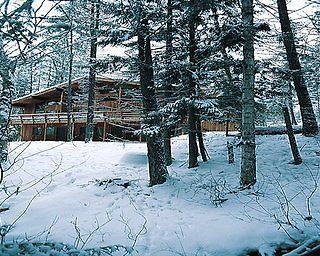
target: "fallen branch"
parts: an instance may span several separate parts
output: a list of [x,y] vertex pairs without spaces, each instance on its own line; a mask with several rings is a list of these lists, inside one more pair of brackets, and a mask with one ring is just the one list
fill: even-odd
[[316,256],[320,255],[320,237],[318,236],[316,236],[306,241],[298,247],[292,251],[286,254],[283,255],[285,256]]
[[0,213],[6,211],[10,209],[7,207],[3,207],[1,208],[0,209]]

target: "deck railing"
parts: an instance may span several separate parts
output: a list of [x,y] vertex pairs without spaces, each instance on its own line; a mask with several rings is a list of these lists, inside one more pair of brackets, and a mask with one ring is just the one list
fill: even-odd
[[[15,114],[11,115],[10,120],[11,125],[42,125],[46,126],[55,125],[66,125],[68,121],[68,116],[66,112],[58,112],[54,113],[48,113],[26,114]],[[109,110],[105,110],[101,111],[94,111],[94,117],[93,121],[96,125],[98,123],[111,124],[119,126],[123,125],[125,127],[135,126],[139,126],[142,121],[140,114],[136,111]],[[202,127],[204,131],[224,131],[226,128],[226,123],[220,123],[212,121],[202,121]],[[87,112],[71,112],[71,122],[74,124],[85,124],[87,117]],[[228,130],[233,131],[237,130],[235,122],[228,122]]]
[[[68,120],[68,114],[65,112],[57,112],[55,113],[48,113],[26,114],[15,114],[11,115],[10,120],[11,125],[35,124],[67,124]],[[121,123],[136,123],[140,122],[140,115],[135,112],[121,111],[94,111],[94,117],[93,122],[96,123],[110,122]],[[87,112],[71,112],[71,121],[74,123],[86,123],[87,116]]]

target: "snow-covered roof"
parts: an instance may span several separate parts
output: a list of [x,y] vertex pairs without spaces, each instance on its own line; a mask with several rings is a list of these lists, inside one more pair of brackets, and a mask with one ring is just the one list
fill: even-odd
[[[68,84],[68,82],[64,82],[59,84],[58,84],[32,93],[18,98],[13,100],[12,105],[13,106],[20,107],[34,103],[42,102],[45,100],[54,99],[61,96],[61,91],[67,88]],[[108,77],[101,76],[97,76],[96,79],[97,82],[115,83],[120,82],[131,85],[136,86],[140,84],[136,82],[132,82],[119,79],[115,79]],[[71,83],[73,89],[78,88],[79,82],[83,81],[87,79],[86,77],[78,77],[80,78],[73,79]]]

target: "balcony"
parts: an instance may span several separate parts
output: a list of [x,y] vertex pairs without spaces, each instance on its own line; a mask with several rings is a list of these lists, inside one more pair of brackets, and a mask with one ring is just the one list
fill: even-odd
[[[68,114],[65,112],[57,112],[53,113],[48,113],[26,114],[14,114],[10,116],[10,124],[13,125],[56,125],[67,124],[68,120]],[[103,123],[130,124],[139,124],[141,121],[139,113],[117,110],[108,110],[106,111],[94,111],[93,123]],[[86,123],[87,116],[87,112],[71,112],[71,117],[72,123]]]

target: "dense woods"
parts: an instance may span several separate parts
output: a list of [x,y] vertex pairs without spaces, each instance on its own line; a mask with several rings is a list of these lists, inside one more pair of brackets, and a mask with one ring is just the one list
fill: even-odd
[[[90,1],[55,1],[49,4],[45,1],[33,8],[33,1],[26,1],[12,11],[8,12],[9,1],[3,4],[4,15],[2,21],[1,57],[2,95],[2,128],[1,143],[2,159],[5,159],[10,105],[13,95],[21,96],[44,87],[74,78],[80,75],[88,76],[87,102],[86,141],[91,141],[93,137],[93,111],[96,75],[105,74],[133,80],[140,80],[145,124],[140,132],[150,139],[158,137],[156,144],[164,155],[166,166],[171,164],[170,134],[173,126],[187,120],[189,139],[189,169],[198,166],[198,155],[206,162],[208,156],[203,141],[201,120],[213,120],[223,122],[236,121],[242,134],[242,152],[241,183],[244,187],[255,183],[255,125],[264,125],[281,120],[281,108],[288,104],[293,122],[295,122],[295,106],[299,106],[304,135],[309,136],[317,135],[318,129],[315,112],[319,112],[319,86],[307,86],[309,73],[302,70],[300,62],[305,63],[304,59],[313,54],[318,47],[317,40],[312,39],[313,44],[301,45],[298,27],[293,31],[285,0],[269,5],[247,1],[240,2],[232,1],[213,2],[207,1],[109,1],[92,0]],[[319,36],[317,5],[307,2],[305,8],[310,9],[310,14],[303,22],[308,23],[308,29],[315,39]],[[271,9],[277,6],[279,21],[263,19]],[[68,141],[72,139],[71,115],[68,115]],[[66,102],[70,113],[75,100],[70,96]],[[254,49],[267,50],[274,49],[268,53],[254,54]],[[274,106],[274,102],[283,96],[288,99]],[[149,154],[151,162],[158,162],[160,169],[166,169],[160,163]],[[272,31],[271,27],[281,27],[280,31]],[[260,14],[254,14],[254,8],[258,9]],[[71,95],[71,85],[66,94]],[[113,54],[123,51],[127,54]],[[280,47],[283,41],[285,48]],[[294,84],[295,93],[291,90]]]
[[[238,191],[254,189],[257,180],[257,152],[256,137],[262,129],[265,134],[288,133],[295,165],[303,163],[294,134],[297,125],[301,125],[303,137],[317,137],[319,132],[318,123],[320,116],[320,54],[320,5],[317,1],[278,1],[228,0],[217,1],[201,0],[124,0],[120,1],[94,0],[53,1],[43,0],[35,1],[31,0],[15,1],[0,1],[0,159],[1,174],[0,183],[4,181],[4,172],[12,165],[8,161],[8,146],[10,142],[19,140],[19,127],[11,125],[10,115],[22,113],[11,106],[13,100],[65,82],[68,86],[56,88],[66,102],[61,108],[67,110],[66,139],[69,143],[74,139],[73,112],[77,106],[85,106],[85,141],[89,145],[93,142],[95,132],[103,130],[105,142],[106,125],[94,129],[96,94],[104,101],[118,101],[117,111],[139,111],[141,126],[134,125],[133,134],[147,145],[149,187],[164,183],[170,179],[170,167],[173,163],[172,137],[187,133],[187,154],[186,166],[196,172],[209,161],[214,166],[215,158],[211,162],[203,126],[204,121],[219,123],[225,127],[229,164],[234,165],[234,147],[241,147],[241,163],[238,167]],[[98,76],[108,77],[125,83],[114,83],[114,87],[98,85]],[[86,77],[87,82],[79,91],[71,82],[78,77]],[[236,123],[236,132],[229,131],[229,123]],[[41,97],[30,96],[35,100],[42,101]],[[122,106],[125,97],[131,100]],[[122,129],[126,124],[116,125]],[[108,98],[104,99],[104,93],[108,93]],[[277,127],[273,131],[270,126]],[[299,7],[293,6],[299,2]]]

